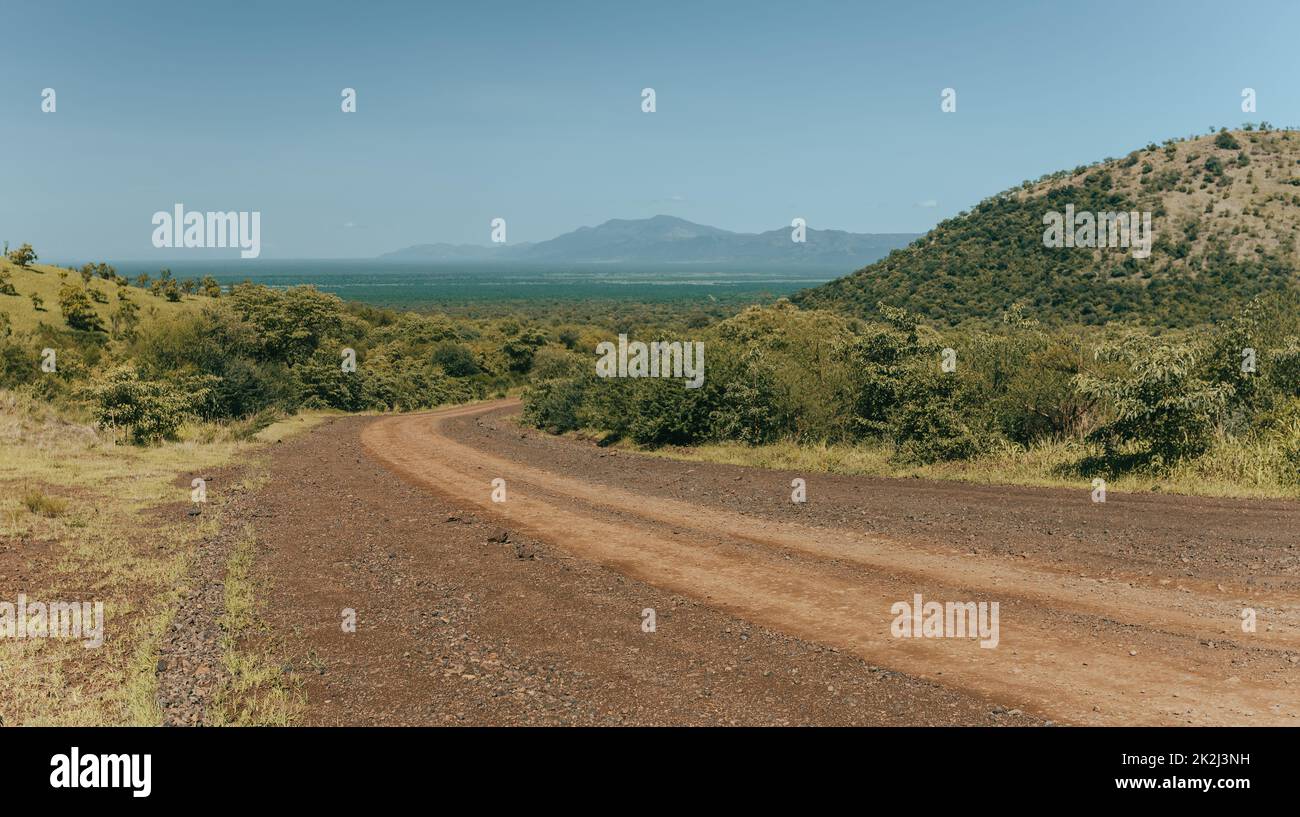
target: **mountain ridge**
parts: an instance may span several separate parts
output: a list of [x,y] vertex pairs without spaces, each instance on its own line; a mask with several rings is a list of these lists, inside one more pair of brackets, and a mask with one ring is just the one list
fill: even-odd
[[700,224],[672,216],[660,215],[643,219],[612,219],[595,226],[583,226],[546,241],[492,246],[439,243],[416,245],[381,255],[380,259],[422,261],[542,261],[572,263],[772,263],[822,266],[871,262],[919,238],[921,234],[905,233],[863,234],[837,230],[806,229],[806,240],[800,244],[791,240],[792,228],[780,228],[760,233],[740,233]]

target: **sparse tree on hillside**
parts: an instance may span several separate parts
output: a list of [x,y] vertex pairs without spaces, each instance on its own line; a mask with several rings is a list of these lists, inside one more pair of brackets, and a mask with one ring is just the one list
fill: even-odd
[[7,253],[9,261],[20,268],[27,268],[39,258],[30,243],[25,243],[16,250]]
[[60,307],[68,326],[74,329],[86,331],[104,331],[104,327],[92,303],[85,290],[72,284],[64,284],[60,289],[59,297]]
[[163,268],[150,286],[151,293],[158,297],[164,297],[169,301],[175,302],[181,299],[178,283],[173,277],[169,268]]
[[113,337],[130,341],[135,339],[139,322],[139,307],[134,301],[124,295],[123,290],[118,291],[118,304],[110,319],[111,329]]

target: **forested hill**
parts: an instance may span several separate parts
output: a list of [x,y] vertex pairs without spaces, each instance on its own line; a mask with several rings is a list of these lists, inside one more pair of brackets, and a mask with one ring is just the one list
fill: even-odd
[[[1296,242],[1300,226],[1300,131],[1273,130],[1264,124],[1141,148],[1123,157],[1052,174],[979,202],[973,210],[943,222],[916,242],[850,275],[791,297],[800,306],[833,309],[858,316],[874,315],[878,302],[905,307],[936,322],[954,324],[970,319],[994,319],[1015,302],[1022,303],[1039,318],[1048,322],[1096,324],[1125,320],[1164,326],[1191,326],[1225,317],[1257,292],[1296,289],[1300,259]],[[1045,246],[1045,214],[1065,212],[1068,204],[1076,212],[1150,212],[1153,238],[1148,256],[1125,247],[1099,249]]]

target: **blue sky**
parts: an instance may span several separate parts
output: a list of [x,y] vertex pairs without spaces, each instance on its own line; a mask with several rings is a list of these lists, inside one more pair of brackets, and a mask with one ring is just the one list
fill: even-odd
[[[1294,51],[1300,4],[1292,2],[844,2],[670,2],[313,3],[22,2],[3,7],[0,65],[0,239],[32,242],[48,260],[177,257],[150,244],[152,214],[182,201],[190,209],[261,211],[263,258],[364,257],[423,242],[487,243],[491,218],[507,218],[510,242],[542,240],[580,226],[665,213],[729,229],[755,232],[780,227],[799,215],[812,227],[871,232],[917,232],[1029,177],[1130,151],[1151,141],[1264,119],[1276,125],[1300,125],[1300,78]],[[358,113],[339,111],[344,86],[358,90]],[[1241,88],[1257,90],[1258,113],[1241,113]],[[940,112],[940,91],[957,90],[957,113]],[[41,89],[57,91],[57,113],[41,113]],[[644,86],[657,91],[657,112],[640,111]]]

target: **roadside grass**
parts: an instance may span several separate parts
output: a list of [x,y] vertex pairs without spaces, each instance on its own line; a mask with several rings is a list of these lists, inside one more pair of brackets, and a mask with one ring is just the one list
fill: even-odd
[[[200,539],[215,534],[215,515],[186,518],[182,509],[190,502],[190,483],[181,476],[245,461],[266,443],[255,434],[247,439],[238,425],[187,424],[176,441],[146,448],[122,444],[114,434],[94,428],[85,417],[59,410],[23,391],[0,390],[0,601],[15,603],[20,593],[32,601],[98,601],[104,604],[104,644],[87,650],[78,639],[0,638],[0,721],[6,724],[95,725],[150,724],[161,722],[155,702],[158,646],[175,612]],[[310,413],[273,423],[277,440],[314,426],[328,415]],[[209,502],[221,503],[220,491],[209,490]]]
[[231,550],[224,582],[224,612],[220,622],[222,630],[222,659],[228,678],[216,696],[209,717],[213,725],[259,726],[293,724],[305,709],[306,699],[300,683],[281,669],[268,642],[266,630],[257,613],[257,600],[260,588],[252,570],[256,549],[254,529],[247,525]]
[[[1048,441],[1025,448],[1011,444],[972,460],[918,465],[899,461],[891,445],[849,445],[805,444],[783,441],[761,446],[723,443],[686,447],[670,446],[648,450],[621,441],[617,447],[653,456],[685,461],[719,463],[803,472],[954,481],[987,484],[1069,488],[1091,491],[1092,475],[1081,470],[1080,463],[1101,453],[1096,447],[1074,441]],[[1193,460],[1183,461],[1160,473],[1136,471],[1106,477],[1108,490],[1127,492],[1157,492],[1212,497],[1300,499],[1300,474],[1275,441],[1240,440],[1220,435],[1205,454]]]

